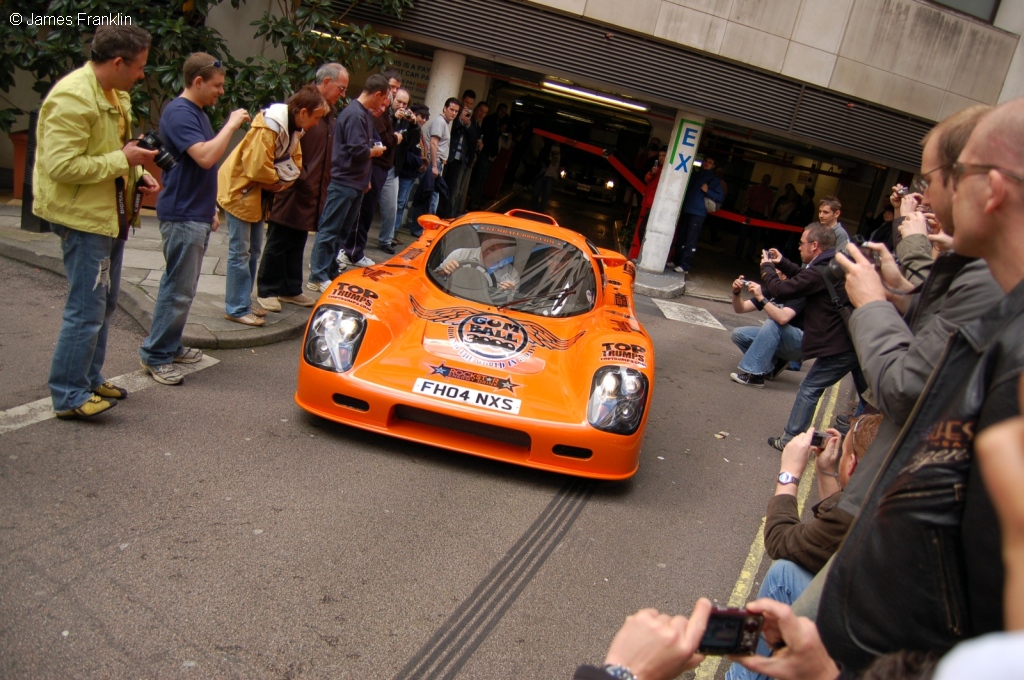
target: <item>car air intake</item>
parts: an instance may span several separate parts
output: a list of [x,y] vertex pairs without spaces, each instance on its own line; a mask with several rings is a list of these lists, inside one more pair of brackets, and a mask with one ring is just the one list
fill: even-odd
[[365,412],[369,411],[369,403],[363,400],[336,393],[333,396],[333,400],[336,404],[353,409],[358,411]]
[[405,405],[396,405],[395,410],[395,418],[401,419],[481,437],[501,442],[529,450],[531,446],[531,439],[528,433],[512,429],[455,417]]
[[588,459],[592,457],[593,453],[590,449],[559,444],[554,446],[552,450],[556,455],[580,459]]

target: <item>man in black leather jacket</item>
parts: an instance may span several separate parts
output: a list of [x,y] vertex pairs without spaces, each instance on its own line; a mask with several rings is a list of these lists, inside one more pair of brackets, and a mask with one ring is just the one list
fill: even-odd
[[[815,222],[805,228],[800,239],[800,253],[804,266],[791,262],[772,249],[765,254],[761,263],[762,290],[770,297],[782,301],[798,298],[805,298],[802,352],[804,360],[815,359],[814,364],[802,381],[782,436],[769,438],[768,444],[780,452],[792,438],[809,428],[817,403],[824,391],[852,371],[861,392],[862,381],[856,353],[839,307],[849,304],[842,281],[835,280],[831,292],[827,287],[824,274],[835,254],[835,235],[830,227]],[[781,281],[778,271],[784,272],[789,278]]]
[[1003,573],[998,522],[979,473],[973,450],[974,436],[986,427],[1020,413],[1016,383],[1024,364],[1024,98],[999,106],[979,123],[951,172],[954,185],[954,250],[963,256],[983,258],[1006,296],[998,306],[954,334],[875,481],[825,583],[817,619],[821,637],[831,656],[849,671],[861,670],[876,656],[899,649],[944,652],[960,640],[1003,628]]

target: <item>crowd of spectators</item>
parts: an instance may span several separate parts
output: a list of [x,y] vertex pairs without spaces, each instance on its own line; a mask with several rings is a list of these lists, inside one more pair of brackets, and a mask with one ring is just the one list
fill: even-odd
[[[792,415],[784,437],[769,443],[782,449],[776,494],[768,504],[764,548],[775,560],[748,612],[765,616],[762,643],[756,655],[733,658],[728,678],[1020,678],[1024,621],[1019,615],[1024,571],[1024,508],[1018,488],[1024,483],[1024,235],[1024,99],[994,107],[974,106],[941,121],[922,141],[921,173],[911,192],[898,185],[890,198],[894,219],[873,228],[879,240],[836,248],[836,233],[828,218],[840,210],[823,199],[817,220],[803,230],[800,246],[804,269],[769,250],[762,259],[762,285],[734,281],[734,309],[738,314],[804,297],[804,345],[825,342],[815,366],[838,346],[846,366],[860,372],[861,411],[849,421],[847,434],[830,428],[820,446],[813,446],[814,428]],[[704,659],[697,651],[711,612],[710,603],[702,598],[688,618],[645,609],[628,618],[611,645],[603,667],[580,666],[576,678],[672,678]],[[797,517],[795,497],[801,476],[814,469],[820,499],[807,522]],[[758,350],[761,371],[777,371],[783,356]],[[753,301],[738,299],[744,287],[753,293]],[[769,315],[775,338],[781,320]]]

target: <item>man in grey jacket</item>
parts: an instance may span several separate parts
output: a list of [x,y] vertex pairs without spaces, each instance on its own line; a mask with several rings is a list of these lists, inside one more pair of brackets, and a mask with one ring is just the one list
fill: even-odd
[[[948,252],[937,258],[920,288],[912,287],[899,273],[895,262],[882,244],[869,244],[868,248],[881,256],[881,277],[870,260],[852,250],[856,263],[840,255],[836,259],[847,271],[846,290],[851,302],[856,308],[850,317],[849,330],[875,404],[885,417],[874,448],[890,447],[916,403],[951,333],[963,325],[981,316],[1004,296],[984,261]],[[952,212],[953,190],[951,168],[978,121],[991,107],[978,106],[966,109],[942,121],[924,139],[921,169],[926,186],[918,204],[929,205],[945,233],[952,235],[954,228]],[[862,472],[846,491],[841,508],[853,514],[858,510],[866,492],[885,456],[886,450],[874,450]],[[902,292],[897,297],[914,297],[902,318],[896,307],[888,301],[887,287]]]

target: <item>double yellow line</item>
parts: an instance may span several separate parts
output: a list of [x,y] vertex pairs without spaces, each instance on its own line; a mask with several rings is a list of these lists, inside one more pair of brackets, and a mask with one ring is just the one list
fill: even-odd
[[[741,607],[751,600],[751,593],[764,556],[764,530],[766,518],[762,516],[760,524],[733,590],[728,600],[727,607]],[[819,400],[811,423],[819,423],[818,429],[823,429],[822,424],[826,426],[832,422],[842,380],[830,388],[823,399]],[[809,461],[801,478],[802,482],[798,490],[798,515],[802,516],[804,506],[811,487],[815,470],[813,461]],[[695,680],[713,680],[724,658],[720,656],[710,656],[695,670]]]

